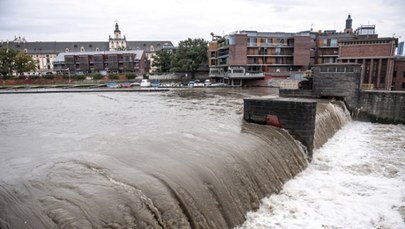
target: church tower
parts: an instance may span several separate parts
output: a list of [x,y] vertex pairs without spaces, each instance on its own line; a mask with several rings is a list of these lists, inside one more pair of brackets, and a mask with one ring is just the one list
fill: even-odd
[[121,36],[121,32],[119,29],[118,21],[117,23],[116,21],[114,33],[114,37],[109,36],[109,49],[110,51],[119,50],[126,50],[127,47],[125,35],[123,39]]
[[345,28],[344,33],[353,33],[352,25],[352,21],[351,16],[349,13],[347,20],[346,18],[346,24]]

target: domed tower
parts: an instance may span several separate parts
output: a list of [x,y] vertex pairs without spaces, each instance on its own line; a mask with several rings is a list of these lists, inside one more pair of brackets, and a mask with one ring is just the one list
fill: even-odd
[[346,24],[344,32],[347,33],[353,33],[352,24],[352,19],[350,14],[349,14],[347,19],[346,20]]
[[117,23],[116,21],[114,33],[114,37],[109,36],[109,49],[110,51],[119,50],[126,50],[127,47],[125,35],[123,39],[121,36],[121,32],[119,29],[118,21]]

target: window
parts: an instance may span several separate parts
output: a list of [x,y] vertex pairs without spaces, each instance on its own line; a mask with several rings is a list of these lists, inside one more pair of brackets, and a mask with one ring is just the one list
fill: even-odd
[[354,68],[352,67],[346,67],[346,72],[354,72]]
[[402,85],[402,89],[405,89],[405,82],[403,82]]
[[405,70],[403,73],[403,77],[405,78]]
[[328,72],[336,72],[336,67],[329,67]]
[[85,52],[85,48],[82,46],[80,50],[81,52]]
[[344,70],[344,67],[339,66],[338,68],[337,66],[337,72],[344,72],[345,68]]

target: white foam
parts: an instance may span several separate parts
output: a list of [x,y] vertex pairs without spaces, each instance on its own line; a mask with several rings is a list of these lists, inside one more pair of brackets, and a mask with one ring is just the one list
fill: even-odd
[[308,168],[292,180],[286,183],[283,189],[279,194],[263,199],[260,209],[256,212],[248,213],[246,222],[238,228],[246,229],[277,228],[405,228],[405,125],[386,125],[356,122],[351,122],[341,130],[321,148],[314,152],[314,158]]

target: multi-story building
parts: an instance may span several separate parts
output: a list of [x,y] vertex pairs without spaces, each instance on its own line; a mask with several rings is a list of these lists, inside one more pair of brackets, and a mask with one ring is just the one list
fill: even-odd
[[61,53],[56,57],[56,61],[54,63],[54,70],[58,73],[70,73],[74,74],[83,73],[91,73],[103,71],[110,72],[133,72],[139,74],[144,74],[147,69],[146,66],[147,62],[144,50],[133,50],[131,51],[109,51],[87,52],[79,52]]
[[295,33],[280,33],[249,31],[240,31],[221,37],[215,35],[213,40],[209,45],[209,57],[210,77],[215,78],[220,81],[224,80],[233,85],[242,85],[245,80],[260,79],[264,79],[266,74],[275,76],[298,71],[303,71],[307,70],[311,61],[314,57],[314,43],[309,32]]
[[341,32],[330,30],[315,32],[311,31],[292,33],[245,31],[236,32],[222,37],[213,35],[213,39],[210,43],[208,54],[209,58],[210,76],[217,81],[227,81],[232,84],[242,85],[268,79],[268,76],[282,76],[287,77],[297,73],[303,75],[306,70],[311,69],[314,64],[333,63],[358,63],[362,65],[362,84],[367,88],[391,90],[397,88],[392,86],[395,60],[395,50],[398,44],[398,38],[378,38],[374,25],[362,26],[353,32],[351,14],[346,20],[345,29]]
[[145,66],[146,70],[150,68],[151,61],[153,61],[152,57],[156,51],[165,48],[172,48],[173,46],[172,41],[127,41],[125,36],[122,36],[118,23],[116,23],[113,37],[109,36],[108,41],[82,41],[60,42],[55,41],[47,42],[28,42],[25,38],[17,37],[12,41],[0,42],[0,47],[8,47],[31,55],[36,63],[37,70],[29,74],[38,74],[42,75],[50,72],[55,73],[54,63],[58,54],[63,53],[105,52],[108,51],[135,51],[142,50],[147,59],[149,64]]
[[391,90],[392,86],[392,80],[394,68],[395,50],[398,44],[398,38],[378,38],[378,34],[375,33],[375,25],[366,25],[358,28],[355,32],[355,37],[348,39],[339,41],[339,55],[338,62],[345,63],[358,63],[362,65],[361,81],[364,88],[371,89],[380,89]]

